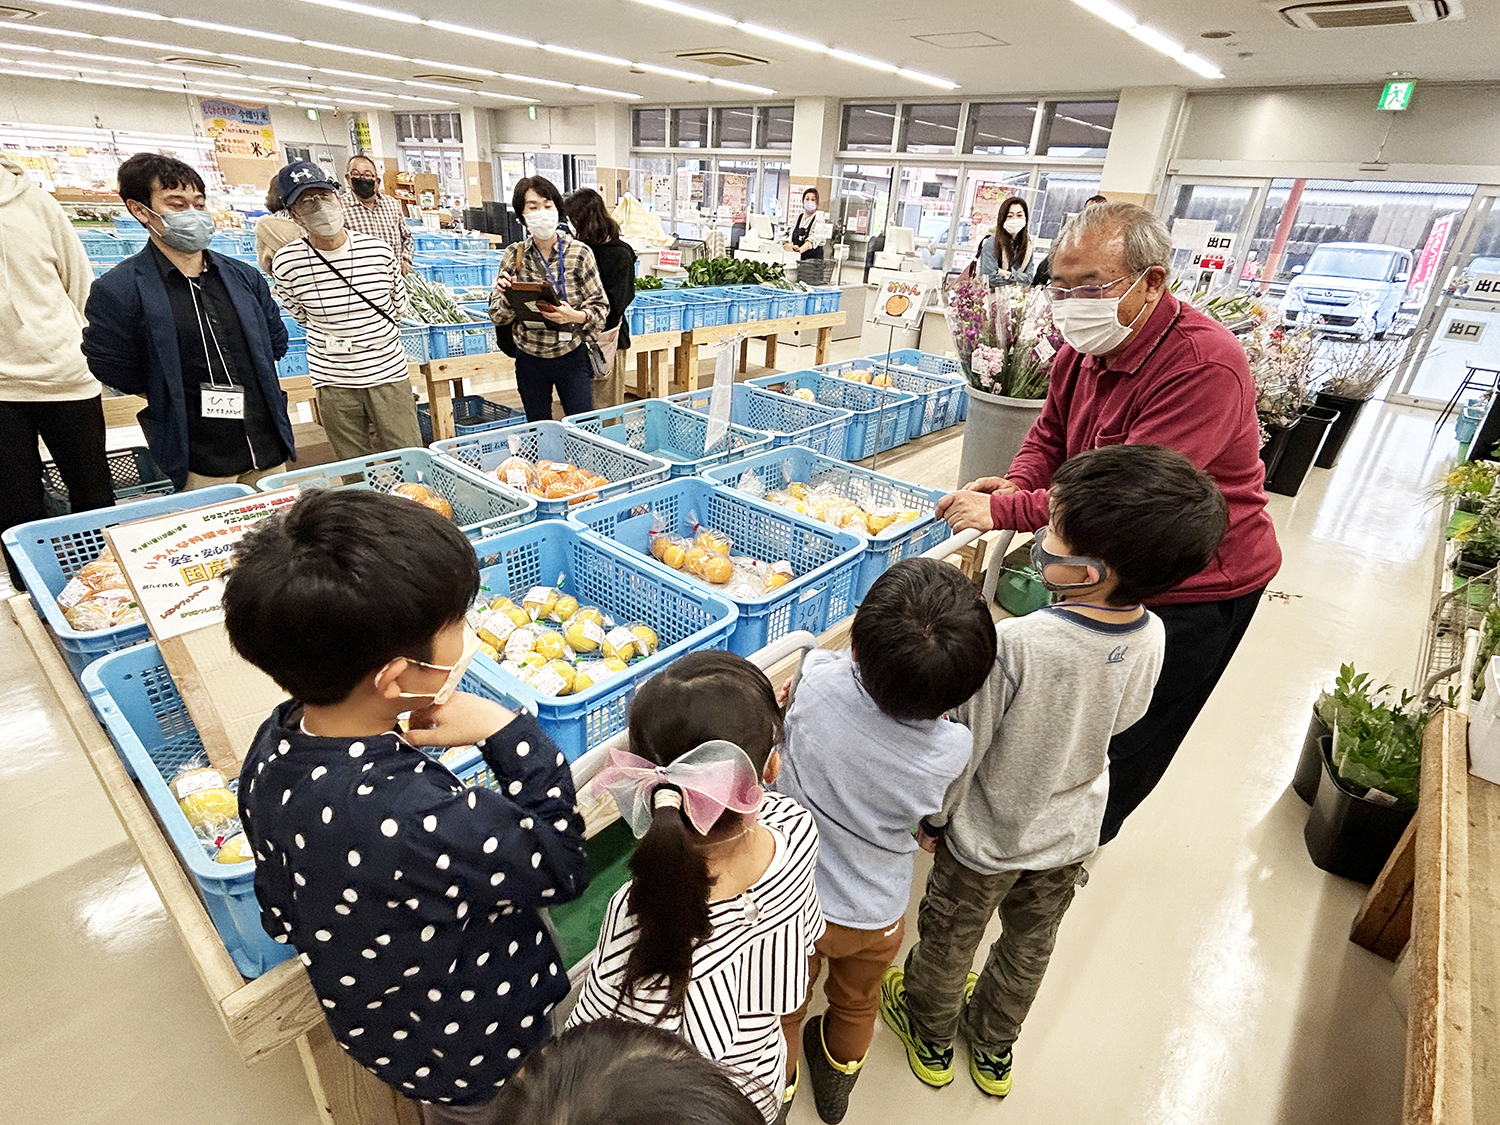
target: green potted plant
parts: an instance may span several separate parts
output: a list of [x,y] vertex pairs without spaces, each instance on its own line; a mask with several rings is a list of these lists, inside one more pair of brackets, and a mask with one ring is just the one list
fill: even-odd
[[1378,343],[1329,343],[1323,348],[1322,359],[1328,375],[1314,397],[1318,405],[1338,411],[1339,417],[1332,425],[1315,463],[1318,468],[1333,468],[1364,405],[1400,365],[1406,346],[1401,340]]
[[1049,382],[1051,361],[1061,341],[1052,322],[1049,302],[1041,290],[1020,286],[1004,286],[992,291],[982,278],[959,279],[948,291],[946,315],[959,360],[969,384],[969,407],[961,456],[958,486],[983,476],[1004,476],[1043,406]]

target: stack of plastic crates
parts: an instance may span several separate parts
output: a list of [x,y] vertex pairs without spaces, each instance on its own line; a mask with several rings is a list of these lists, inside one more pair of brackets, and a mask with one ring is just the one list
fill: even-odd
[[738,490],[742,483],[753,483],[754,494],[785,490],[796,482],[815,490],[831,490],[835,496],[858,503],[866,512],[883,509],[917,512],[916,519],[892,524],[874,534],[858,528],[841,528],[867,543],[861,566],[856,601],[862,601],[875,581],[892,563],[922,554],[951,536],[947,523],[935,516],[935,506],[946,491],[927,488],[794,447],[747,458],[703,473],[705,479]]
[[888,353],[879,353],[866,358],[884,365],[888,359],[893,368],[898,365],[925,375],[951,379],[959,387],[957,422],[966,419],[968,406],[967,381],[960,363],[956,358],[928,353],[915,349],[899,349]]
[[[525,412],[476,395],[456,396],[452,401],[456,436],[463,436],[524,423],[526,418]],[[434,439],[429,405],[424,403],[417,406],[419,427],[424,443],[430,445]]]
[[[738,384],[733,388],[730,419],[732,423],[772,434],[774,448],[791,445],[799,445],[833,457],[843,457],[847,450],[847,434],[853,416],[849,411],[804,401],[745,384]],[[671,396],[667,400],[704,414],[710,412],[712,387]]]
[[[559,520],[547,520],[475,543],[480,562],[482,585],[492,597],[506,596],[519,604],[527,592],[536,586],[556,586],[585,606],[595,606],[619,625],[643,623],[657,633],[658,652],[580,693],[564,696],[536,695],[541,725],[571,761],[626,726],[627,708],[639,684],[684,654],[705,649],[724,648],[737,619],[734,606],[708,589],[673,573],[661,573],[653,562]],[[474,663],[494,670],[506,683],[520,683],[482,655]]]
[[262,479],[258,486],[264,492],[295,486],[303,489],[353,487],[391,493],[401,484],[423,484],[447,501],[453,510],[453,522],[472,540],[535,520],[537,503],[528,496],[427,449],[403,449],[282,473]]
[[288,334],[288,342],[287,351],[277,363],[277,373],[279,378],[288,378],[307,375],[309,371],[306,330],[303,326],[285,313],[281,313],[281,318]]
[[[157,464],[147,447],[139,446],[109,452],[106,456],[116,504],[148,496],[169,494],[175,491],[175,486]],[[41,466],[45,509],[51,516],[66,515],[72,511],[70,495],[61,472],[54,461],[47,461]]]
[[[118,751],[138,781],[186,870],[196,883],[209,914],[239,972],[249,978],[256,978],[297,952],[291,945],[274,942],[262,927],[254,886],[255,862],[221,864],[209,856],[168,787],[174,774],[203,751],[201,740],[156,645],[149,642],[117,652],[90,666],[82,683]],[[475,667],[464,676],[461,689],[484,697],[514,711],[537,709],[534,695],[490,668]],[[487,784],[482,759],[463,770],[471,784]]]
[[568,417],[565,424],[669,461],[672,476],[693,475],[725,462],[772,449],[772,435],[730,423],[727,434],[710,449],[706,448],[708,419],[705,415],[659,398],[645,400]]
[[403,324],[403,337],[408,326],[419,326],[423,340],[422,357],[416,362],[422,362],[466,355],[483,354],[497,350],[495,325],[487,316],[465,309],[465,313],[473,319],[469,324],[443,324],[431,325],[408,319]]
[[773,305],[773,296],[777,291],[769,287],[754,285],[725,286],[722,291],[731,300],[730,323],[753,323],[770,319]]
[[[887,375],[895,389],[914,395],[918,401],[913,410],[910,436],[914,439],[956,424],[963,419],[967,402],[966,381],[961,377],[925,373],[912,367],[889,364],[882,358],[866,357],[822,365],[813,370],[844,378],[858,372],[872,378],[878,375]],[[930,357],[937,361],[943,357]]]
[[517,456],[532,464],[540,460],[569,463],[584,471],[606,478],[606,486],[535,501],[539,518],[563,518],[571,506],[595,499],[616,496],[668,478],[670,469],[667,461],[555,421],[541,421],[435,442],[431,448],[445,459],[458,462],[487,480],[510,457]]
[[679,301],[683,310],[683,330],[721,326],[730,323],[731,300],[727,297],[718,295],[709,290],[683,289],[674,291],[669,299]]
[[847,432],[845,449],[839,455],[850,461],[858,461],[906,443],[910,439],[913,415],[919,405],[915,396],[892,388],[877,387],[810,370],[762,377],[748,381],[750,385],[789,396],[796,390],[811,391],[821,405],[850,411],[852,415]]
[[680,302],[664,298],[649,292],[637,293],[626,312],[632,337],[636,337],[667,332],[681,332],[684,327],[683,315],[684,309]]
[[127,505],[61,516],[11,527],[3,533],[3,542],[19,570],[34,607],[58,639],[62,652],[75,676],[101,656],[149,639],[149,629],[143,621],[95,631],[76,631],[69,624],[55,599],[74,575],[107,548],[103,529],[122,523],[225,502],[253,494],[254,490],[236,483],[135,501]]
[[[817,634],[855,611],[865,540],[825,526],[700,478],[684,477],[628,496],[583,507],[570,515],[569,521],[625,546],[662,575],[690,582],[651,554],[651,533],[659,528],[668,534],[691,538],[700,527],[727,534],[733,543],[731,555],[752,557],[768,564],[785,560],[796,574],[787,584],[757,598],[730,597],[739,614],[728,648],[745,657],[797,629]],[[705,591],[715,588],[696,582]]]

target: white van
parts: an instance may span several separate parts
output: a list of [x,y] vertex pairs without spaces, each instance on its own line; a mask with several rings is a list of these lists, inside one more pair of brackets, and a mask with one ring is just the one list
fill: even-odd
[[1412,252],[1397,246],[1367,243],[1336,242],[1319,245],[1304,267],[1297,267],[1280,306],[1281,322],[1286,327],[1311,328],[1320,333],[1356,336],[1367,341],[1390,330],[1402,305],[1412,267]]

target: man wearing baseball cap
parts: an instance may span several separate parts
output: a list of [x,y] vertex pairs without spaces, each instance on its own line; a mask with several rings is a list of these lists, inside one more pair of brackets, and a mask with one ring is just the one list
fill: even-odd
[[320,418],[336,457],[341,460],[422,444],[399,328],[408,297],[395,254],[384,241],[346,228],[338,183],[318,164],[299,160],[281,168],[275,184],[290,215],[303,229],[304,237],[285,245],[272,259],[274,293],[288,313],[307,329],[309,371],[316,390]]

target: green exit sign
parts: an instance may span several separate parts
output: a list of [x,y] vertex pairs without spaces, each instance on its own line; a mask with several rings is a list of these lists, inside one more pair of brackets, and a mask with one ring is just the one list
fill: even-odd
[[1414,80],[1388,81],[1382,91],[1378,105],[1378,110],[1391,111],[1403,111],[1410,108],[1416,84]]

